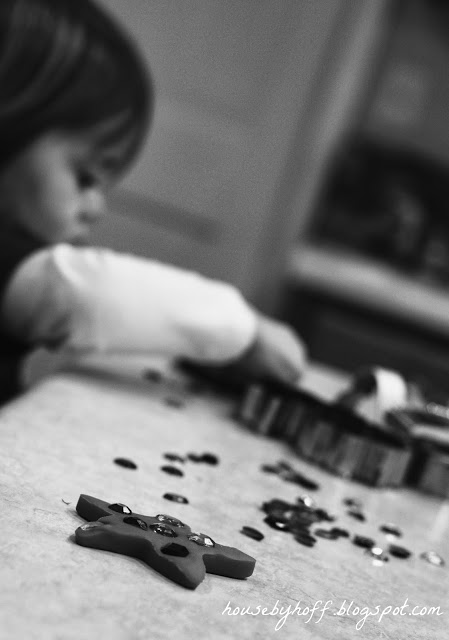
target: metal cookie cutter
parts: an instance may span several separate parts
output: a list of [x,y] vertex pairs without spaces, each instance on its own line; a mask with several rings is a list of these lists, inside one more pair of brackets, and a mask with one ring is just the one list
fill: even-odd
[[300,432],[309,422],[314,421],[325,405],[322,401],[312,394],[297,388],[273,382],[268,383],[256,382],[249,386],[242,399],[236,413],[236,419],[252,431],[264,435],[283,440],[290,443],[295,442]]
[[[249,387],[239,406],[236,416],[238,420],[254,432],[282,440],[291,446],[299,456],[345,478],[356,480],[374,486],[398,486],[402,484],[411,456],[408,439],[388,427],[357,414],[352,405],[361,397],[378,388],[378,380],[370,374],[361,380],[360,375],[355,385],[335,403],[328,403],[305,391],[277,384],[255,383]],[[382,405],[382,414],[387,407],[394,406],[405,397],[405,385],[397,383],[393,394],[389,394]],[[381,386],[385,387],[387,379],[397,381],[393,375],[382,375]]]
[[412,456],[405,481],[409,486],[433,495],[445,498],[449,497],[449,417],[447,408],[433,403],[420,409],[409,409],[393,410],[386,415],[386,420],[389,425],[409,439],[412,452]]

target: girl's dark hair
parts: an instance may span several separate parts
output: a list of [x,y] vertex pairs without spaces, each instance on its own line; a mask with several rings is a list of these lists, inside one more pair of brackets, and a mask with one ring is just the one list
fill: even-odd
[[147,131],[153,108],[153,91],[150,76],[134,44],[111,17],[90,0],[0,0],[0,165],[4,164],[41,134],[49,130],[82,131],[109,122],[108,133],[104,142],[126,141],[120,168],[124,168],[133,158],[139,149]]

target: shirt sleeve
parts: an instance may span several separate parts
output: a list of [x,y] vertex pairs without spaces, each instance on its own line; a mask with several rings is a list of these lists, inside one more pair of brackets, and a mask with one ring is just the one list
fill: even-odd
[[236,359],[252,344],[256,333],[256,314],[236,289],[228,284],[208,279],[198,274],[134,256],[103,249],[76,248],[69,245],[58,246],[37,251],[22,262],[11,277],[4,294],[2,309],[4,323],[13,335],[34,345],[60,346],[80,352],[143,352],[190,358],[200,362],[221,363]]

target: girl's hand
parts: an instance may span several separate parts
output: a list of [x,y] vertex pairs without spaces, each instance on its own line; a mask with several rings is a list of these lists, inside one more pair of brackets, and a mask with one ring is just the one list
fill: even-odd
[[296,385],[306,366],[306,349],[302,342],[292,329],[286,325],[265,316],[259,315],[256,335],[252,344],[241,357],[229,364],[223,365],[206,365],[184,360],[180,362],[182,368],[208,381],[235,390],[246,387],[251,380],[274,381],[289,385]]
[[278,381],[289,384],[297,383],[306,366],[306,350],[304,344],[289,326],[264,316],[260,315],[258,319],[258,329],[254,343],[250,348],[234,365],[242,373],[251,378],[258,378]]

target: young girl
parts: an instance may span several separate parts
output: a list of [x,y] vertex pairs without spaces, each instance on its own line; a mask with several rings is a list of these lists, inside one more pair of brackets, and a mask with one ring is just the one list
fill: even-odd
[[4,402],[20,389],[20,364],[24,356],[35,346],[70,349],[80,352],[99,351],[148,352],[182,357],[200,363],[218,365],[237,364],[248,374],[293,381],[301,374],[304,356],[301,343],[289,329],[256,313],[233,287],[170,266],[106,250],[85,247],[90,230],[104,210],[104,194],[128,168],[140,148],[151,119],[153,100],[152,83],[137,51],[115,22],[90,0],[0,0],[0,397]]

